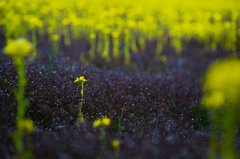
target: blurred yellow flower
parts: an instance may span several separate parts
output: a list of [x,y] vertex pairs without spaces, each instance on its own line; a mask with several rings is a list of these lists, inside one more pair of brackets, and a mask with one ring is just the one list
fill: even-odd
[[240,96],[240,59],[238,58],[229,58],[227,59],[221,60],[214,63],[207,71],[204,78],[204,92],[210,95],[206,95],[203,99],[203,103],[207,104],[205,105],[207,106],[215,104],[215,106],[219,106],[223,104],[225,102],[231,102],[236,103],[240,101],[239,94]]
[[102,122],[100,118],[98,119],[93,122],[93,126],[96,127],[97,127],[101,126]]
[[112,31],[112,36],[115,38],[119,37],[119,33],[120,34],[118,31],[114,31],[113,33]]
[[48,27],[47,30],[47,31],[50,35],[53,31],[53,27]]
[[91,39],[95,39],[96,37],[97,36],[93,33],[91,33],[90,36]]
[[106,126],[109,126],[111,122],[111,120],[109,118],[105,117],[103,118],[102,119],[102,124]]
[[210,93],[212,94],[206,95],[203,97],[202,102],[205,106],[210,107],[217,107],[222,106],[225,102],[225,98],[226,100],[225,94],[219,91],[213,91],[215,92]]
[[81,76],[74,81],[76,83],[83,83],[87,80],[83,77],[85,76]]
[[14,41],[10,40],[11,41],[8,41],[7,45],[4,49],[4,52],[8,55],[12,57],[16,56],[17,55],[21,56],[25,56],[29,54],[33,48],[33,46],[29,41],[24,38],[20,38]]
[[114,148],[118,148],[120,144],[118,140],[113,140],[112,143],[111,143]]
[[68,25],[70,22],[70,20],[66,18],[65,17],[62,21],[63,26],[64,25]]
[[60,36],[57,34],[53,34],[52,37],[53,40],[56,41],[58,40]]
[[34,27],[35,26],[42,27],[43,26],[43,22],[36,17],[30,17],[32,18],[28,19],[28,21],[30,24],[30,25]]
[[111,120],[109,118],[105,117],[104,116],[101,120],[100,118],[94,121],[93,124],[94,127],[98,127],[102,125],[107,126],[109,126],[111,122]]
[[0,10],[3,9],[6,4],[6,2],[5,1],[1,1],[0,4]]
[[108,34],[111,33],[111,29],[109,28],[104,28],[103,31],[104,34]]
[[82,117],[77,119],[77,123],[84,123],[84,118]]
[[163,55],[160,57],[161,62],[162,60],[164,63],[167,59],[167,56]]
[[34,132],[35,127],[33,123],[30,119],[25,119],[19,122],[19,127],[24,129],[28,132],[30,133]]

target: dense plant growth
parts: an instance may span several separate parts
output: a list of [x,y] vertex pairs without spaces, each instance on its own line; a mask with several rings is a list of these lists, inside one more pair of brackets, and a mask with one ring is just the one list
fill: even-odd
[[93,0],[70,1],[58,0],[47,1],[45,0],[29,1],[0,0],[0,122],[0,158],[155,158],[239,158],[240,141],[238,129],[240,77],[239,70],[240,63],[238,58],[240,47],[240,2],[233,0],[226,1],[219,0],[217,6],[213,0],[204,0],[197,2],[186,0],[181,1],[171,0],[167,2],[163,1],[149,0],[147,4],[144,0],[121,1]]

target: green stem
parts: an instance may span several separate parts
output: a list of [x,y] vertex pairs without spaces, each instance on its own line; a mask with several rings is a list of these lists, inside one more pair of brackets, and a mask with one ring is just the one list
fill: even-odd
[[83,115],[82,112],[83,98],[83,94],[84,96],[83,92],[84,86],[84,82],[82,82],[81,85],[82,85],[81,94],[82,95],[81,100],[81,104],[79,106],[79,111],[78,120],[79,118],[81,122],[84,121]]
[[124,106],[123,106],[121,114],[118,125],[118,132],[120,132],[121,128],[121,122],[124,109]]
[[124,48],[125,62],[126,63],[130,63],[130,57],[129,46],[130,48],[129,40],[130,36],[128,32],[126,32],[124,38],[124,46],[125,44]]
[[22,56],[19,56],[14,58],[14,64],[16,65],[18,74],[19,82],[18,86],[18,90],[15,91],[15,97],[17,101],[18,105],[18,108],[16,122],[17,131],[16,132],[13,136],[14,143],[17,150],[19,154],[21,154],[23,150],[22,143],[23,130],[20,124],[24,119],[25,114],[27,106],[28,106],[28,100],[27,102],[24,98],[24,94],[26,83],[25,69],[25,65],[24,60]]
[[106,136],[105,133],[104,128],[100,128],[101,134],[101,135],[100,139],[103,140],[107,137]]
[[211,121],[213,126],[212,127],[210,131],[209,147],[208,150],[208,158],[211,159],[217,159],[218,157],[218,149],[219,145],[218,141],[220,132],[220,124],[221,124],[219,119],[220,111],[216,109],[212,109],[214,110],[211,110],[210,121]]
[[52,56],[50,60],[49,71],[52,72],[52,67],[53,59],[54,59],[57,48],[58,43],[59,39],[59,37],[56,42]]
[[109,58],[109,36],[108,38],[109,35],[108,34],[104,34],[104,48],[103,57],[108,60]]
[[220,151],[221,155],[221,159],[237,159],[236,149],[234,145],[235,145],[236,137],[236,133],[238,122],[239,117],[238,110],[238,106],[235,106],[231,107],[225,108],[225,115],[224,113],[222,124],[223,134],[221,138]]

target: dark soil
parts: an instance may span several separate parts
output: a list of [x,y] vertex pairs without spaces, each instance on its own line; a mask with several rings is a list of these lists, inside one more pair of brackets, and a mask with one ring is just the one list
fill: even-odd
[[[34,158],[58,158],[63,159],[82,158],[86,159],[97,158],[114,158],[114,152],[110,142],[117,138],[120,142],[120,157],[125,159],[132,158],[148,158],[193,159],[206,158],[208,146],[209,130],[211,125],[208,121],[208,113],[202,106],[200,101],[203,94],[202,89],[202,76],[212,61],[229,55],[228,51],[218,50],[214,53],[210,52],[200,53],[201,46],[195,40],[186,45],[181,55],[177,55],[174,48],[167,44],[162,53],[168,57],[167,61],[162,62],[154,58],[154,43],[149,42],[145,51],[137,54],[132,53],[131,60],[131,65],[124,66],[124,57],[107,62],[99,56],[93,62],[81,62],[80,53],[87,54],[89,47],[88,43],[74,41],[69,47],[60,45],[60,52],[56,54],[53,64],[53,72],[49,72],[49,59],[50,47],[39,44],[38,49],[38,56],[35,61],[27,65],[26,69],[28,82],[25,93],[25,98],[29,100],[30,104],[26,113],[26,117],[34,121],[36,128],[31,136]],[[15,122],[17,106],[13,91],[18,86],[18,79],[16,69],[11,59],[0,52],[0,124],[0,158],[10,158],[17,153],[9,134],[15,130]],[[81,101],[80,89],[74,81],[78,76],[83,76],[87,79],[84,89],[83,111],[85,123],[80,126],[74,125],[78,115],[78,106]],[[101,141],[99,128],[94,128],[92,122],[103,115],[111,119],[111,125],[107,130],[106,141]],[[120,133],[117,127],[123,107],[124,108]],[[236,145],[240,149],[239,136]]]

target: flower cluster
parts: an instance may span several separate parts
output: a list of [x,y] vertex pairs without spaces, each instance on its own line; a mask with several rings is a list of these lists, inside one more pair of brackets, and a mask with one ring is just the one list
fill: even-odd
[[100,118],[94,121],[93,124],[94,127],[98,127],[102,125],[107,126],[109,126],[111,122],[111,120],[109,118],[105,117],[104,116],[101,120]]
[[85,80],[84,76],[81,76],[74,81],[76,83],[82,83],[86,82],[86,78]]
[[27,40],[24,38],[20,38],[14,41],[12,40],[8,41],[8,43],[4,50],[5,53],[10,56],[13,57],[17,55],[21,56],[25,56],[29,54],[32,50],[33,49],[33,45]]

